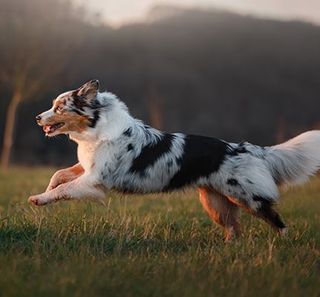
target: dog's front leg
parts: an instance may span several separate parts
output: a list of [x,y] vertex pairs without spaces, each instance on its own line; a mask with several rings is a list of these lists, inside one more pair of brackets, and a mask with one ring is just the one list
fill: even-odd
[[80,163],[68,168],[59,170],[53,175],[46,190],[47,193],[49,191],[64,183],[66,183],[76,179],[78,177],[84,173],[84,170]]
[[97,182],[90,179],[90,177],[82,175],[76,179],[70,182],[65,183],[58,186],[52,190],[38,195],[30,196],[28,202],[38,206],[40,206],[48,204],[62,200],[76,200],[86,198],[97,199],[101,199],[105,197],[104,192]]

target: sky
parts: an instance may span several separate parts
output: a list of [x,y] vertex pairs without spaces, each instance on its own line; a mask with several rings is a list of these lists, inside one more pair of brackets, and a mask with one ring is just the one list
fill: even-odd
[[115,26],[120,26],[123,24],[144,20],[147,13],[153,5],[165,4],[176,5],[184,7],[209,8],[223,8],[240,13],[279,19],[297,19],[315,23],[320,25],[320,0],[169,0],[83,0],[74,0],[76,3],[84,5],[89,8],[90,11],[99,13],[105,22]]

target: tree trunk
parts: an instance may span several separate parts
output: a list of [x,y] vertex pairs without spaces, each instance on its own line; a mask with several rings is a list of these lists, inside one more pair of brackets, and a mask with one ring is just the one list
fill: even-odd
[[151,126],[157,129],[163,129],[162,105],[162,99],[156,89],[152,86],[150,86],[147,94],[148,106],[149,118]]
[[9,166],[11,151],[13,142],[14,134],[15,122],[17,109],[21,100],[21,96],[20,92],[15,92],[9,104],[6,116],[6,120],[4,130],[1,158],[1,169],[6,172]]

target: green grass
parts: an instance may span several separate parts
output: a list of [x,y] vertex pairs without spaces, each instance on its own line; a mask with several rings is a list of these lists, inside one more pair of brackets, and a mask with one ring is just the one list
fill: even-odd
[[30,207],[26,202],[29,194],[43,191],[53,170],[17,168],[5,175],[0,173],[0,296],[139,296],[238,296],[285,296],[320,296],[320,181],[314,180],[304,187],[296,188],[284,194],[279,207],[281,213],[290,228],[288,238],[280,238],[264,223],[243,214],[242,223],[244,234],[239,240],[228,244],[223,243],[221,229],[211,223],[198,201],[197,193],[193,191],[168,195],[138,196],[121,196],[112,192],[103,205],[90,202],[63,202],[41,208]]

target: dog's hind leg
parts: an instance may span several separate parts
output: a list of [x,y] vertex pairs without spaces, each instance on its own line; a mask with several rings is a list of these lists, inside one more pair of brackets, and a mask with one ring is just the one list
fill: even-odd
[[210,188],[200,187],[199,190],[199,195],[200,201],[202,205],[209,215],[212,220],[220,225],[224,228],[225,232],[225,240],[227,241],[231,240],[234,236],[240,234],[240,227],[239,218],[240,210],[238,206],[230,201],[227,197]]
[[253,210],[253,214],[258,217],[261,218],[275,229],[280,235],[284,235],[285,234],[287,229],[279,214],[273,209],[273,203],[270,201],[263,199],[261,199],[258,201],[260,205],[258,207],[254,212]]
[[286,226],[282,220],[280,215],[272,208],[275,202],[261,197],[255,196],[251,201],[238,199],[231,197],[227,197],[232,201],[238,205],[243,208],[249,213],[257,217],[262,219],[271,226],[281,235],[285,235],[287,230]]

